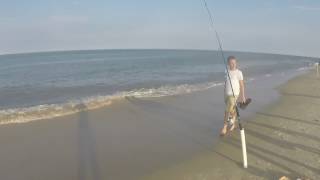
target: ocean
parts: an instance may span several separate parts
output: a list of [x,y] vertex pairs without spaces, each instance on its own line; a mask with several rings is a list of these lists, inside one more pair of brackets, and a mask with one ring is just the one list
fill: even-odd
[[[176,95],[195,92],[223,85],[225,69],[221,55],[218,51],[200,50],[85,50],[81,51],[46,52],[36,53],[0,55],[0,124],[20,123],[66,115],[84,110],[88,110],[110,105],[113,100],[129,96],[142,97],[156,97]],[[243,72],[247,82],[259,80],[259,77],[263,77],[302,71],[309,69],[316,59],[308,57],[257,53],[235,52],[225,52],[225,56],[232,55],[237,56],[239,67]]]

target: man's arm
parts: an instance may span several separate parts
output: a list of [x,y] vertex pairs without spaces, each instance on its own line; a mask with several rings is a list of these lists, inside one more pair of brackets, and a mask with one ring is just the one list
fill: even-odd
[[246,101],[244,87],[244,81],[243,80],[239,80],[240,86],[240,100],[241,102],[245,102]]

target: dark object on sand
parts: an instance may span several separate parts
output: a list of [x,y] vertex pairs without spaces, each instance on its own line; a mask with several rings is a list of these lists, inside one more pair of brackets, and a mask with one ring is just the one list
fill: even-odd
[[243,110],[246,109],[247,106],[251,103],[252,99],[251,98],[247,98],[245,102],[242,102],[238,103],[238,107],[241,107],[239,108]]

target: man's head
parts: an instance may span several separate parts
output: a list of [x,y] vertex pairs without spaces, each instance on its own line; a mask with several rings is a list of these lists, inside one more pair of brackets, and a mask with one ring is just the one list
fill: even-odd
[[232,56],[229,56],[228,59],[228,65],[230,69],[231,70],[235,70],[237,66],[237,64],[236,57]]

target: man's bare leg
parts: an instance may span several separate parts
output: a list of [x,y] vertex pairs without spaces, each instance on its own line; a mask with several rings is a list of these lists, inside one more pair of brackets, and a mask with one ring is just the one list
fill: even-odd
[[227,112],[225,112],[224,117],[224,124],[222,129],[221,130],[220,135],[225,135],[227,133],[227,129],[228,125],[227,122],[229,113]]
[[235,125],[236,117],[237,115],[235,111],[231,112],[230,111],[230,115],[232,116],[233,123],[229,130],[230,132],[234,130],[235,129]]

